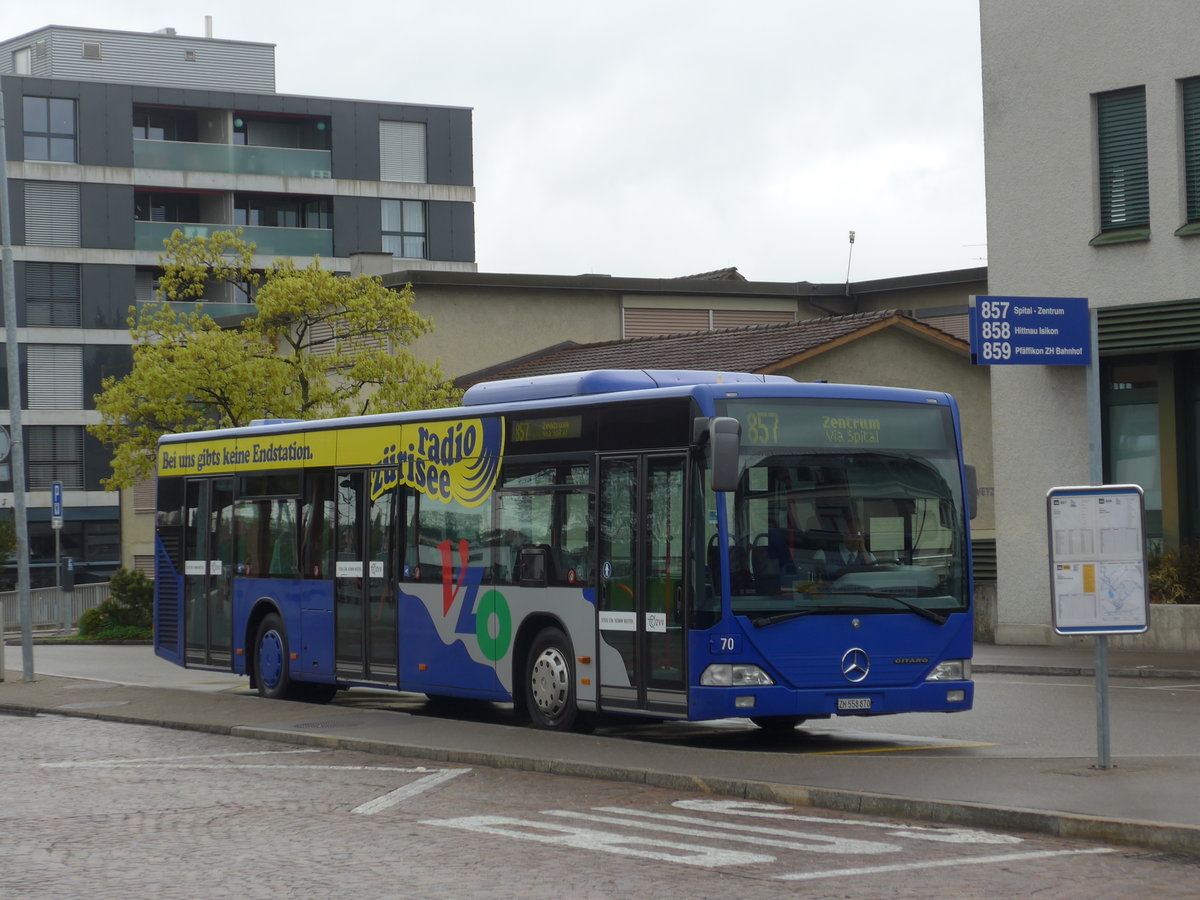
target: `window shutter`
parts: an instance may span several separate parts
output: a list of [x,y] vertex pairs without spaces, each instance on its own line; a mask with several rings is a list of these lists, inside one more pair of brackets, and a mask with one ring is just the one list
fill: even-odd
[[426,154],[426,128],[425,123],[380,121],[380,181],[427,183]]
[[63,489],[80,489],[84,488],[83,469],[83,426],[30,426],[26,433],[27,437],[29,470],[29,488],[36,490],[47,490],[55,480],[62,482]]
[[709,310],[705,309],[666,309],[624,308],[623,313],[623,337],[627,339],[632,338],[710,330]]
[[81,247],[80,210],[80,192],[78,184],[53,182],[25,182],[25,241],[27,245],[36,246]]
[[1186,190],[1187,192],[1187,218],[1189,223],[1200,221],[1200,78],[1186,80],[1182,84],[1183,122],[1184,138]]
[[1146,227],[1149,223],[1146,107],[1144,86],[1130,89],[1097,95],[1097,108],[1101,231]]
[[[133,489],[134,507],[136,511],[149,511],[153,512],[156,508],[157,490],[157,481],[153,478],[148,478],[136,484]],[[152,578],[153,573],[151,564],[151,569],[148,573]]]
[[81,326],[80,297],[80,268],[78,264],[29,262],[25,264],[26,315],[29,326],[76,327]]
[[83,409],[83,367],[81,346],[29,345],[27,349],[28,373],[28,400],[30,409]]

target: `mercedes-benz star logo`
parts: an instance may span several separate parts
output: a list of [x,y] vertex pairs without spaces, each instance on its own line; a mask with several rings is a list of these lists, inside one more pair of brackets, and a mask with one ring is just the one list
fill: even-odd
[[853,683],[862,682],[868,676],[870,669],[870,660],[868,654],[860,648],[853,648],[845,652],[841,660],[841,672],[846,679]]

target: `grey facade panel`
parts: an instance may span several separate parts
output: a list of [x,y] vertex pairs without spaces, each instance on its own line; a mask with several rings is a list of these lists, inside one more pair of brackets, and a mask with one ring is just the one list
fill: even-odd
[[449,168],[445,184],[473,186],[473,115],[470,109],[447,109],[449,144],[448,152]]
[[452,149],[448,110],[429,110],[426,129],[426,163],[427,183],[449,184],[453,168],[451,159]]
[[445,260],[459,262],[473,262],[475,257],[474,212],[473,204],[460,202],[430,201],[428,205],[427,240],[428,258],[434,260]]
[[[101,481],[112,475],[112,451],[85,430],[83,451],[84,465],[84,482],[85,490],[97,491],[102,489]],[[119,510],[118,512],[112,519],[119,519]]]
[[25,199],[24,180],[9,179],[9,192],[10,238],[14,245],[20,246],[25,244]]
[[335,257],[345,258],[358,251],[379,251],[381,247],[380,235],[381,227],[380,200],[369,198],[335,197],[333,203],[334,241],[333,252]]
[[81,225],[82,247],[113,249],[134,249],[133,187],[129,185],[109,185],[83,182],[80,187]]
[[333,178],[373,181],[378,181],[380,172],[379,149],[378,115],[374,113],[373,104],[337,104],[331,114],[331,127],[333,136],[331,162]]
[[78,161],[84,165],[109,166],[127,168],[133,166],[131,92],[127,86],[79,83],[77,112],[78,128]]
[[85,345],[83,354],[85,407],[95,409],[94,397],[101,389],[103,378],[110,377],[120,378],[129,373],[132,367],[132,356],[129,346],[111,345]]
[[84,328],[122,329],[128,326],[129,309],[135,303],[135,270],[128,266],[102,265],[82,265],[80,274],[81,316]]

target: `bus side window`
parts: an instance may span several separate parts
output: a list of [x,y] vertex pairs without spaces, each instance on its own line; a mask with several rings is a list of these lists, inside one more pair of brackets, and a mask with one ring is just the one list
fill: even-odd
[[306,479],[302,514],[301,537],[301,561],[303,576],[307,578],[332,578],[335,572],[332,564],[333,542],[333,479],[331,470],[309,470]]

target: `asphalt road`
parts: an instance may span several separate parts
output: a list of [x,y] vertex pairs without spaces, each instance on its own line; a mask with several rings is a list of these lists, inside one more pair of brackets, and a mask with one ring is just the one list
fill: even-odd
[[328,749],[69,717],[0,715],[0,826],[5,834],[0,898],[232,898],[325,897],[556,900],[560,898],[729,897],[757,900],[838,897],[944,898],[1038,895],[1091,900],[1193,896],[1200,870],[1196,859],[1077,840],[969,827],[955,827],[718,797],[688,791]]

